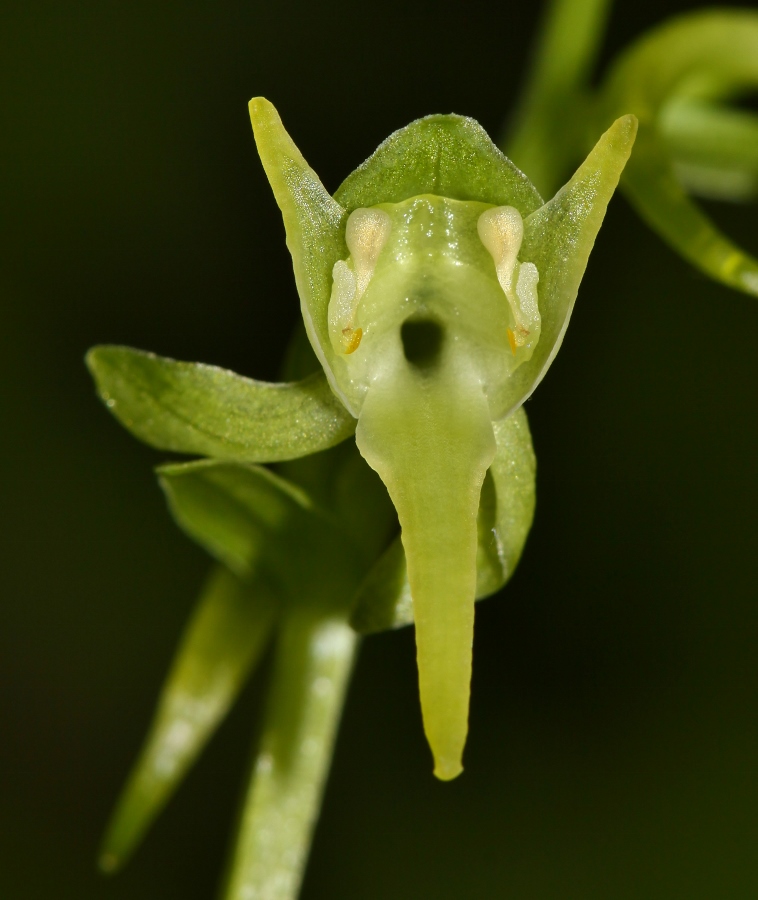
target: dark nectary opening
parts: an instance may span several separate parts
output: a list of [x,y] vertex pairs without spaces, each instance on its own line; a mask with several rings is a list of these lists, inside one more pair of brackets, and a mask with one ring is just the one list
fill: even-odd
[[404,322],[401,328],[401,338],[405,356],[409,363],[420,368],[428,368],[432,366],[438,361],[442,347],[444,335],[443,329],[437,321],[430,319],[412,317]]

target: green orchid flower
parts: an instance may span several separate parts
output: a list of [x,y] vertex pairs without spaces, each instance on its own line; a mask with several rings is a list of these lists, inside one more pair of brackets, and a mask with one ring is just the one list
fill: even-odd
[[561,345],[592,246],[635,139],[635,116],[622,116],[604,133],[571,180],[547,203],[473,120],[453,115],[424,118],[395,133],[330,196],[291,140],[272,104],[256,97],[249,106],[258,150],[284,219],[308,342],[295,338],[282,384],[261,383],[212,366],[174,361],[123,347],[95,347],[87,360],[106,406],[132,433],[156,448],[208,458],[158,469],[173,514],[180,526],[218,561],[167,680],[150,736],[125,791],[105,840],[103,865],[114,869],[127,857],[219,722],[274,632],[278,635],[271,695],[225,896],[295,897],[358,635],[415,622],[422,717],[439,779],[458,776],[467,733],[475,600],[497,591],[512,574],[528,533],[534,509],[534,458],[523,404],[543,377]]

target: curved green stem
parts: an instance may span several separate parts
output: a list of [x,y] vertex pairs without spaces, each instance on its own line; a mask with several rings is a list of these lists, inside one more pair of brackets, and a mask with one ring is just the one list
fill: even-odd
[[343,619],[311,611],[291,610],[284,621],[277,645],[274,673],[259,750],[255,760],[223,900],[295,900],[299,890],[332,753],[333,743],[359,638]]
[[551,0],[534,51],[532,65],[509,131],[501,145],[506,153],[528,176],[544,196],[550,197],[561,184],[566,173],[584,151],[585,89],[602,38],[611,0]]
[[753,114],[737,109],[700,101],[685,100],[668,104],[661,113],[660,124],[662,138],[672,158],[675,174],[690,192],[706,197],[736,201],[752,200],[758,192],[758,118]]

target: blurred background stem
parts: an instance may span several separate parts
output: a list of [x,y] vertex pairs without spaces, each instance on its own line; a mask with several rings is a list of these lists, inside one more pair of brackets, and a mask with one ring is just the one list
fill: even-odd
[[254,763],[224,895],[225,900],[293,900],[297,897],[330,762],[333,744],[351,671],[358,637],[345,620],[309,611],[291,610],[283,622],[277,645],[273,677],[260,744]]
[[601,44],[612,0],[550,0],[541,27],[538,31],[530,67],[513,116],[501,142],[501,148],[528,176],[545,198],[551,197],[564,180],[567,172],[575,161],[583,156],[587,106],[586,87]]

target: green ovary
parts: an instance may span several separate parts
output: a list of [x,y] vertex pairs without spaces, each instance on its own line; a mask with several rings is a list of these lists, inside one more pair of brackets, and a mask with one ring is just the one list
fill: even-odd
[[[515,346],[508,333],[519,325],[491,250],[483,244],[476,227],[481,215],[498,207],[425,196],[378,208],[387,215],[378,218],[374,210],[356,210],[353,231],[372,252],[370,273],[359,252],[336,267],[330,314],[331,341],[344,367],[338,374],[340,387],[360,411],[356,437],[361,454],[382,478],[398,511],[414,608],[421,702],[425,731],[435,759],[435,774],[444,781],[459,775],[467,730],[476,582],[477,514],[482,483],[496,451],[492,423],[500,414],[498,395],[513,370],[530,356],[539,336],[539,322],[529,341]],[[362,279],[363,291],[349,292]],[[536,278],[532,290],[536,310]],[[351,337],[360,333],[357,347]]]

